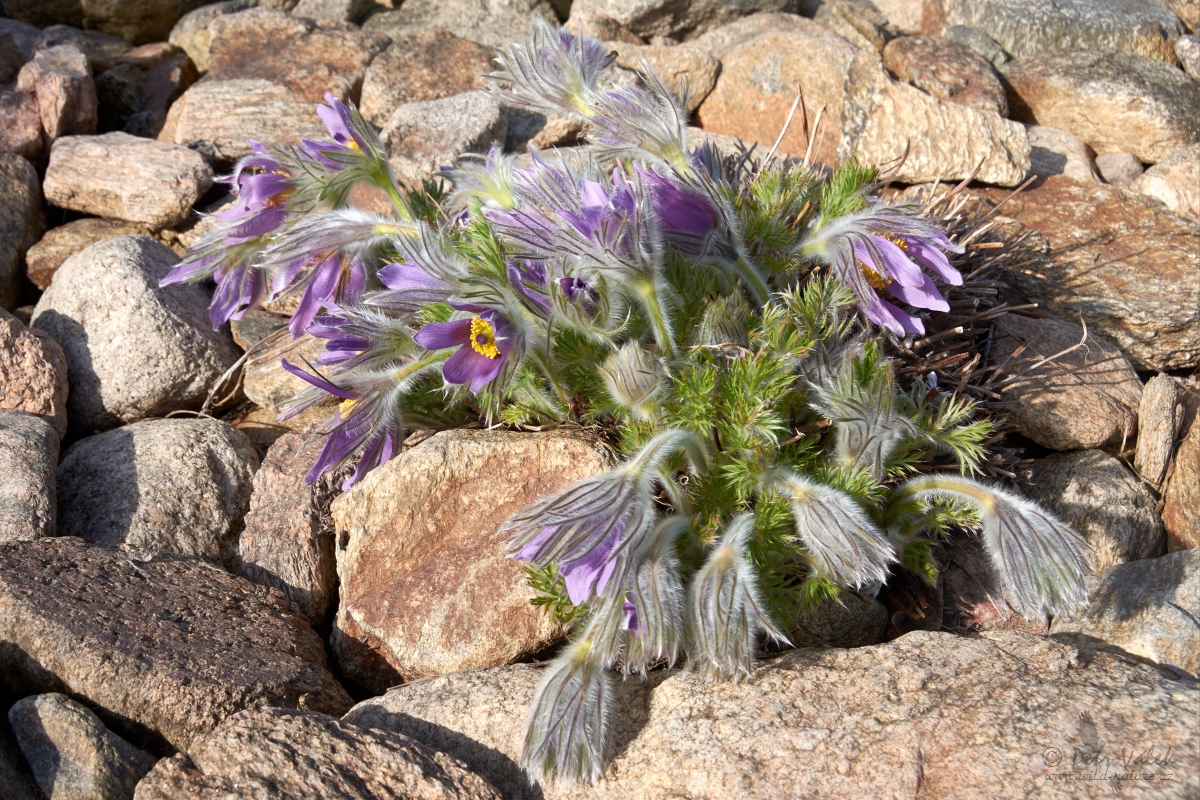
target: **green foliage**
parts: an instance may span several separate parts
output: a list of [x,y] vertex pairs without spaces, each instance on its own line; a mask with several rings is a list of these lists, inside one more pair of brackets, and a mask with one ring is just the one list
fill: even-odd
[[823,218],[830,219],[859,211],[866,207],[867,203],[865,189],[878,180],[878,172],[876,168],[859,164],[856,158],[852,157],[841,163],[821,189],[820,209]]
[[585,605],[574,606],[567,596],[565,581],[558,572],[556,563],[540,569],[525,565],[525,572],[529,583],[536,593],[531,603],[562,624],[572,624],[586,617],[589,608]]

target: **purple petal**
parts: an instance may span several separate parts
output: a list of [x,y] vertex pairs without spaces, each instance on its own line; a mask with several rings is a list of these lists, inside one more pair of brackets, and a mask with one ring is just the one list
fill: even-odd
[[417,289],[436,289],[449,288],[445,282],[431,275],[420,267],[410,264],[393,263],[386,265],[378,271],[377,275],[382,283],[391,290],[402,291]]
[[318,377],[312,375],[306,371],[289,363],[286,359],[281,359],[281,364],[285,370],[307,382],[341,399],[346,400],[355,399],[354,394]]
[[922,274],[923,283],[918,287],[911,287],[895,282],[888,285],[888,290],[895,296],[914,307],[944,312],[949,310],[949,305],[942,296],[933,282],[928,276]]
[[313,320],[324,304],[331,299],[336,289],[341,270],[340,257],[334,256],[324,261],[314,272],[305,289],[289,323],[289,328],[293,338],[298,338]]
[[[889,240],[876,236],[871,236],[871,243],[874,247],[875,253],[871,253],[871,248],[862,243],[856,244],[855,253],[860,260],[874,268],[876,272],[885,278],[889,278],[906,286],[920,286],[924,277],[920,267],[907,257],[906,252]],[[882,266],[877,262],[882,259]]]
[[918,318],[908,314],[896,306],[885,300],[881,300],[880,303],[895,322],[901,327],[902,331],[896,331],[894,325],[887,325],[888,328],[899,335],[903,335],[903,333],[918,334],[924,334],[925,330],[922,321]]
[[443,323],[427,323],[413,336],[413,340],[427,350],[436,350],[468,344],[470,340],[471,319],[461,319]]
[[914,237],[904,237],[908,247],[908,253],[921,264],[935,273],[946,283],[955,286],[962,285],[963,281],[961,273],[951,266],[948,259],[942,250],[920,238]]
[[469,384],[472,392],[478,392],[498,375],[506,358],[502,355],[494,359],[477,352],[469,345],[463,345],[443,364],[443,377],[449,384]]

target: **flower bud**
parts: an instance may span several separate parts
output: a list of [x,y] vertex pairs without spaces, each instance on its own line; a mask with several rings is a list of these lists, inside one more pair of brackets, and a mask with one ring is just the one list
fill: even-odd
[[648,420],[654,417],[659,399],[665,391],[666,374],[659,360],[636,343],[629,343],[610,356],[599,369],[612,400],[631,411],[636,418]]

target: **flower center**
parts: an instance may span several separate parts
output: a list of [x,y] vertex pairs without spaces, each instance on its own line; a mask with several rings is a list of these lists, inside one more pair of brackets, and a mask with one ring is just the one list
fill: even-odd
[[[862,260],[859,260],[860,269],[868,283],[876,290],[882,290],[889,284],[894,282],[894,278],[881,276],[875,269]],[[876,235],[891,242],[901,249],[906,251],[908,247],[907,243],[902,237],[891,235]]]
[[493,326],[487,321],[478,316],[471,319],[470,334],[470,343],[474,351],[491,359],[497,359],[501,353],[495,343],[495,334]]
[[344,400],[339,405],[339,416],[342,420],[346,420],[352,412],[358,400],[353,398]]

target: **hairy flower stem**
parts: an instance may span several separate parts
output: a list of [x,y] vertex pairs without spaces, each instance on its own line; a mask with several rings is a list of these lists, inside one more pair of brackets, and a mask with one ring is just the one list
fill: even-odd
[[760,308],[771,303],[771,291],[768,285],[757,268],[751,264],[743,257],[739,257],[734,265],[737,274],[751,291],[755,302]]
[[653,279],[641,279],[632,284],[647,314],[657,342],[661,348],[663,357],[669,360],[675,358],[675,346],[671,328],[660,298],[659,288]]

